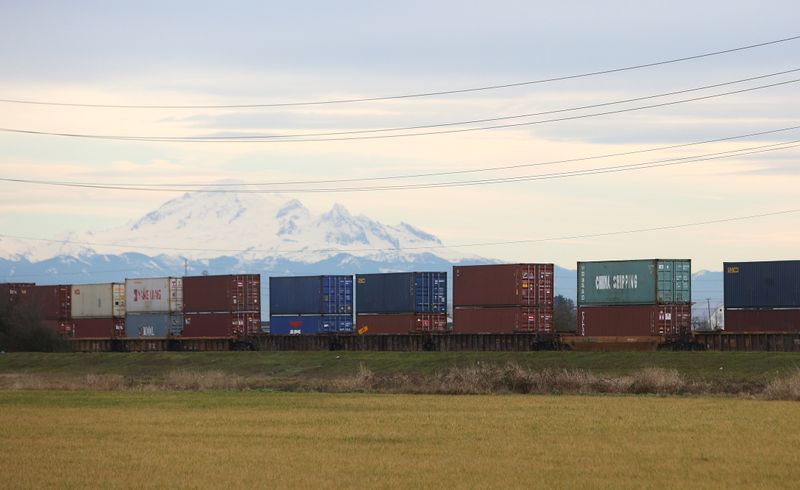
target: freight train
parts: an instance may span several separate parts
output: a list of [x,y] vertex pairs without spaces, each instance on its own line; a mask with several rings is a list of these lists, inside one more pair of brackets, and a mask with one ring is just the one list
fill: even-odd
[[22,310],[65,338],[74,351],[218,350],[432,350],[436,351],[573,349],[598,350],[714,349],[725,350],[800,350],[800,261],[725,263],[726,314],[735,333],[700,333],[691,331],[691,261],[651,259],[578,263],[576,333],[555,333],[553,322],[554,269],[552,264],[508,264],[453,267],[453,323],[448,325],[447,272],[426,272],[270,278],[270,330],[262,330],[261,277],[257,274],[147,278],[131,278],[119,283],[38,286],[32,283],[0,284],[0,299],[12,309]]

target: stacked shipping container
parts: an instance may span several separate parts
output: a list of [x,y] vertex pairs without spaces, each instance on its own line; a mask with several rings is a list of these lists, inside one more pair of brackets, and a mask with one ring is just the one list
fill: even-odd
[[403,273],[365,274],[356,276],[356,327],[360,333],[377,334],[387,334],[417,332],[443,332],[447,330],[447,272],[410,272]]
[[88,284],[74,285],[70,286],[71,304],[71,318],[74,337],[85,338],[112,338],[124,335],[125,315],[126,311],[125,302],[125,285],[121,283],[102,283],[100,284]]
[[725,330],[731,332],[800,332],[800,261],[770,261],[768,262],[723,262],[724,282]]
[[74,325],[71,319],[71,297],[69,285],[37,285],[17,284],[8,287],[9,300],[15,307],[25,309],[45,326],[61,334],[73,335]]
[[259,334],[261,328],[260,293],[261,295],[260,274],[243,274],[241,275],[189,276],[183,277],[183,329],[181,335],[185,337],[237,337]]
[[504,264],[500,265],[454,266],[453,293],[454,312],[454,333],[547,333],[553,331],[553,284],[554,264]]
[[308,334],[342,332],[353,332],[353,309],[354,297],[353,276],[343,275],[321,276],[270,277],[270,334]]
[[576,330],[578,335],[589,336],[671,336],[688,332],[691,327],[691,260],[678,260],[653,259],[643,260],[588,262],[578,262],[578,306]]
[[127,279],[125,285],[126,306],[127,310],[125,333],[127,337],[167,337],[181,334],[183,323],[183,282],[181,278],[173,277],[161,277],[157,278],[145,278]]

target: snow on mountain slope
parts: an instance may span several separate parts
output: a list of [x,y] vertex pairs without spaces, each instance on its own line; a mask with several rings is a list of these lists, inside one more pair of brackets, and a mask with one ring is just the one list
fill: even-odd
[[23,241],[4,240],[1,244],[0,256],[8,259],[23,258],[33,261],[59,256],[77,257],[95,254],[117,254],[133,252],[151,256],[162,255],[187,257],[194,260],[231,256],[243,261],[255,260],[270,256],[306,263],[314,263],[342,253],[373,260],[412,262],[414,257],[428,253],[450,261],[456,261],[479,257],[444,248],[442,242],[436,237],[405,223],[394,226],[385,225],[362,215],[354,216],[344,206],[337,204],[321,215],[313,215],[300,201],[282,196],[240,193],[188,193],[167,202],[157,209],[123,227],[99,232],[72,233],[56,239],[63,241],[30,243]]

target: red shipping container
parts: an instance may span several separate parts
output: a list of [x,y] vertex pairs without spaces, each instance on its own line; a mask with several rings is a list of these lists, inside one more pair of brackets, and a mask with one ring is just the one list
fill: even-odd
[[553,314],[552,307],[520,307],[463,308],[455,308],[453,319],[453,333],[544,333],[553,331]]
[[615,306],[594,306],[578,307],[577,316],[576,334],[580,336],[665,336],[682,334],[689,331],[691,327],[691,305],[619,305]]
[[20,289],[17,304],[24,305],[34,308],[40,317],[45,320],[65,320],[71,317],[71,285],[40,285]]
[[744,333],[773,332],[789,332],[793,333],[800,332],[800,309],[726,309],[724,317],[724,328],[725,332]]
[[183,312],[260,312],[260,299],[261,291],[259,274],[247,274],[244,275],[190,276],[183,277]]
[[548,306],[553,304],[554,264],[501,264],[495,265],[455,266],[453,270],[453,307],[466,306]]
[[125,324],[124,319],[118,318],[82,318],[71,321],[73,328],[73,337],[78,338],[112,338],[124,336],[124,328]]
[[444,314],[435,314],[411,313],[409,314],[367,314],[357,315],[356,324],[356,330],[358,331],[366,327],[365,334],[401,334],[414,333],[437,332],[447,332],[447,316]]
[[260,312],[241,312],[239,313],[184,313],[184,323],[181,337],[236,337],[260,334],[260,325],[261,319]]

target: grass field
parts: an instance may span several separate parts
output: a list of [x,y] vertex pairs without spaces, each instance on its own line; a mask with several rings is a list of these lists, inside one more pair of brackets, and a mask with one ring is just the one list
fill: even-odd
[[442,396],[237,392],[0,392],[0,464],[4,488],[86,488],[105,487],[368,488],[415,487],[517,488],[546,487],[569,488],[753,488],[795,488],[800,474],[797,457],[800,452],[800,404],[720,398],[628,396]]
[[536,352],[525,353],[499,352],[422,353],[386,352],[221,352],[187,353],[160,352],[156,353],[93,353],[89,354],[13,353],[0,355],[0,373],[106,374],[157,378],[177,369],[201,371],[217,370],[236,375],[266,375],[276,379],[321,378],[354,373],[362,365],[379,375],[399,373],[414,374],[428,374],[442,369],[486,363],[500,364],[512,362],[530,370],[555,369],[582,369],[600,375],[624,375],[649,367],[674,369],[689,379],[753,382],[762,382],[797,370],[800,366],[800,353],[736,352]]

